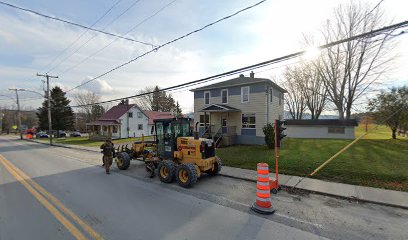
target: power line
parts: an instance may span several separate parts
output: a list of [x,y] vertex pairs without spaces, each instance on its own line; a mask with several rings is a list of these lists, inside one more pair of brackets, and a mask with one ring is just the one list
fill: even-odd
[[[69,49],[85,35],[89,30],[90,29],[86,29],[80,36],[69,45],[65,48],[45,67],[44,68],[41,72],[45,71],[45,69],[46,69],[51,65],[62,55]],[[89,27],[91,27],[95,26],[98,22],[104,18],[116,5],[122,1],[123,0],[118,0],[100,17]]]
[[115,37],[134,42],[146,45],[153,47],[155,47],[155,45],[146,42],[140,41],[127,37],[112,33],[97,29],[90,27],[77,23],[67,20],[51,16],[32,10],[14,5],[1,1],[0,0],[0,4],[17,9],[23,11],[31,13],[39,16],[58,21],[68,24],[86,29],[107,35]]
[[[280,62],[286,61],[290,59],[295,58],[304,54],[307,50],[303,50],[277,58],[262,62],[248,66],[233,70],[223,73],[200,79],[177,85],[161,89],[159,91],[166,91],[176,89],[180,89],[184,87],[189,87],[197,84],[206,82],[239,73],[259,68]],[[320,46],[318,49],[322,50],[342,43],[351,41],[356,40],[361,38],[372,37],[381,34],[386,31],[392,31],[397,29],[408,25],[408,21],[404,21],[396,24],[391,25],[378,29],[368,32],[351,37],[326,44]],[[80,107],[92,105],[97,104],[102,104],[106,103],[119,101],[124,99],[133,98],[139,97],[155,93],[155,91],[143,93],[115,99],[104,101],[97,103],[85,105],[71,106],[74,107]],[[87,82],[69,90],[67,92],[86,84]],[[119,68],[118,66],[115,70]],[[105,75],[109,73],[108,71]],[[96,78],[92,79],[95,80]],[[396,36],[402,36],[401,35]]]
[[77,86],[72,88],[65,92],[69,92],[73,90],[83,86],[93,81],[110,73],[131,63],[153,52],[155,52],[161,48],[168,45],[178,41],[203,30],[218,23],[228,19],[241,13],[248,10],[253,8],[267,1],[268,0],[263,0],[261,1],[256,3],[248,7],[242,9],[232,14],[217,20],[202,27],[172,40],[160,45],[155,47],[155,48],[136,57],[120,65],[115,67],[110,70],[91,79]]
[[[59,74],[62,75],[71,70],[74,69],[94,56],[101,52],[107,48],[111,45],[118,40],[117,38],[111,41],[111,42],[100,49],[91,54],[87,57],[78,63],[68,68],[61,73]],[[126,33],[122,34],[126,36],[129,33],[133,31],[138,27],[147,21],[152,18],[178,0],[173,0],[165,5],[161,8],[155,12],[155,13],[144,19],[129,30]]]
[[[94,34],[93,36],[86,41],[73,52],[61,61],[55,66],[48,71],[49,72],[55,69],[59,66],[64,62],[70,58],[81,49],[97,36],[97,34]],[[139,2],[142,0],[137,0],[135,1],[123,11],[122,12],[122,13],[117,16],[105,26],[102,30],[104,30],[113,23],[117,20],[127,12]]]

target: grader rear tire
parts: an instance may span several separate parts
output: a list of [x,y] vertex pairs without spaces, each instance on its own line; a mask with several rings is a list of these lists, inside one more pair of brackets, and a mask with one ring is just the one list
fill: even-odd
[[125,152],[122,152],[117,154],[117,161],[116,161],[118,169],[123,170],[124,170],[128,169],[130,165],[130,161],[131,159],[129,155]]
[[216,161],[214,165],[214,169],[211,169],[207,171],[208,174],[212,176],[218,175],[222,168],[222,163],[221,159],[217,156],[216,157],[215,156],[216,160]]
[[197,172],[196,168],[194,164],[182,164],[178,166],[176,174],[176,178],[179,185],[185,188],[189,188],[193,186],[197,181]]
[[158,173],[160,181],[164,182],[165,183],[170,183],[174,181],[175,174],[176,170],[176,167],[173,161],[169,160],[163,160],[158,166]]

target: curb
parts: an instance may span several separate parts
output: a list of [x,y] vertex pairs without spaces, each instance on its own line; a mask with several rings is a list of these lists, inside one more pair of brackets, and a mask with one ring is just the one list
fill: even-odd
[[99,151],[87,149],[78,148],[69,146],[65,146],[60,144],[53,144],[51,145],[48,143],[37,141],[30,139],[23,139],[30,142],[31,142],[45,145],[55,147],[59,147],[63,148],[79,150],[84,151],[96,153],[100,153]]
[[[280,184],[281,187],[285,189],[294,189],[309,193],[318,194],[320,195],[333,197],[352,201],[357,202],[371,203],[374,204],[385,206],[394,207],[408,210],[408,206],[404,206],[388,203],[381,202],[370,200],[362,199],[355,197],[351,197],[332,194],[324,192],[317,191],[306,189],[291,186],[283,184]],[[225,177],[241,180],[246,181],[252,182],[256,183],[256,180],[247,178],[234,176],[220,173],[219,175]]]
[[[381,202],[370,200],[362,199],[355,197],[351,197],[332,194],[324,192],[317,191],[306,189],[291,186],[283,184],[281,184],[282,187],[286,189],[294,189],[310,193],[318,194],[320,195],[334,197],[342,199],[351,200],[349,201],[359,202],[370,203],[379,205],[399,208],[408,210],[408,206],[404,206],[388,203]],[[79,148],[57,144],[58,145],[55,144],[51,145],[51,146],[72,149],[90,152],[97,153],[100,151]],[[234,176],[226,174],[220,173],[219,172],[219,176],[221,176],[240,180],[252,182],[256,183],[256,180],[247,178]],[[42,144],[50,146],[50,145],[47,143],[37,141],[30,139],[24,139],[24,140],[35,143]]]

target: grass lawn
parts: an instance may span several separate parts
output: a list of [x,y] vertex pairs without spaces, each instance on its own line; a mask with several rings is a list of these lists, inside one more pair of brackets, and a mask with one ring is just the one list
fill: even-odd
[[[379,128],[366,136],[342,154],[327,165],[316,174],[314,178],[324,179],[339,182],[404,191],[408,191],[408,138],[400,137],[396,140],[391,140],[391,130],[381,125]],[[309,174],[322,163],[352,141],[350,140],[320,139],[294,139],[289,138],[284,139],[283,146],[280,150],[280,173],[292,175],[303,176]],[[274,166],[274,149],[269,149],[265,146],[245,146],[244,145],[217,149],[217,153],[223,161],[224,165],[255,170],[257,162],[266,162]],[[357,137],[366,132],[362,126],[355,129]]]
[[[68,137],[66,138],[61,138],[53,139],[54,143],[65,144],[74,145],[78,145],[90,147],[99,147],[103,142],[104,141],[89,140],[88,137]],[[115,144],[124,143],[130,142],[137,141],[141,140],[141,138],[127,138],[125,139],[121,139],[113,140],[114,145]],[[47,142],[50,140],[48,139],[39,139],[39,140]],[[148,140],[147,136],[146,138],[145,136],[145,140]]]

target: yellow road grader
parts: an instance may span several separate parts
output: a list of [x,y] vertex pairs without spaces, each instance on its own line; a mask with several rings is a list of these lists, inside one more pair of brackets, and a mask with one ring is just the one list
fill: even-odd
[[131,159],[136,159],[143,160],[146,165],[146,169],[153,178],[156,168],[161,182],[170,183],[176,180],[180,186],[188,188],[194,185],[199,177],[204,173],[211,175],[217,175],[220,171],[222,167],[221,159],[215,155],[215,145],[212,139],[198,138],[197,125],[194,134],[191,128],[191,119],[187,118],[175,118],[171,119],[159,119],[154,121],[155,125],[155,141],[145,141],[142,136],[142,141],[133,143],[131,148],[123,147],[117,149],[116,162],[119,169],[125,170],[129,167]]

